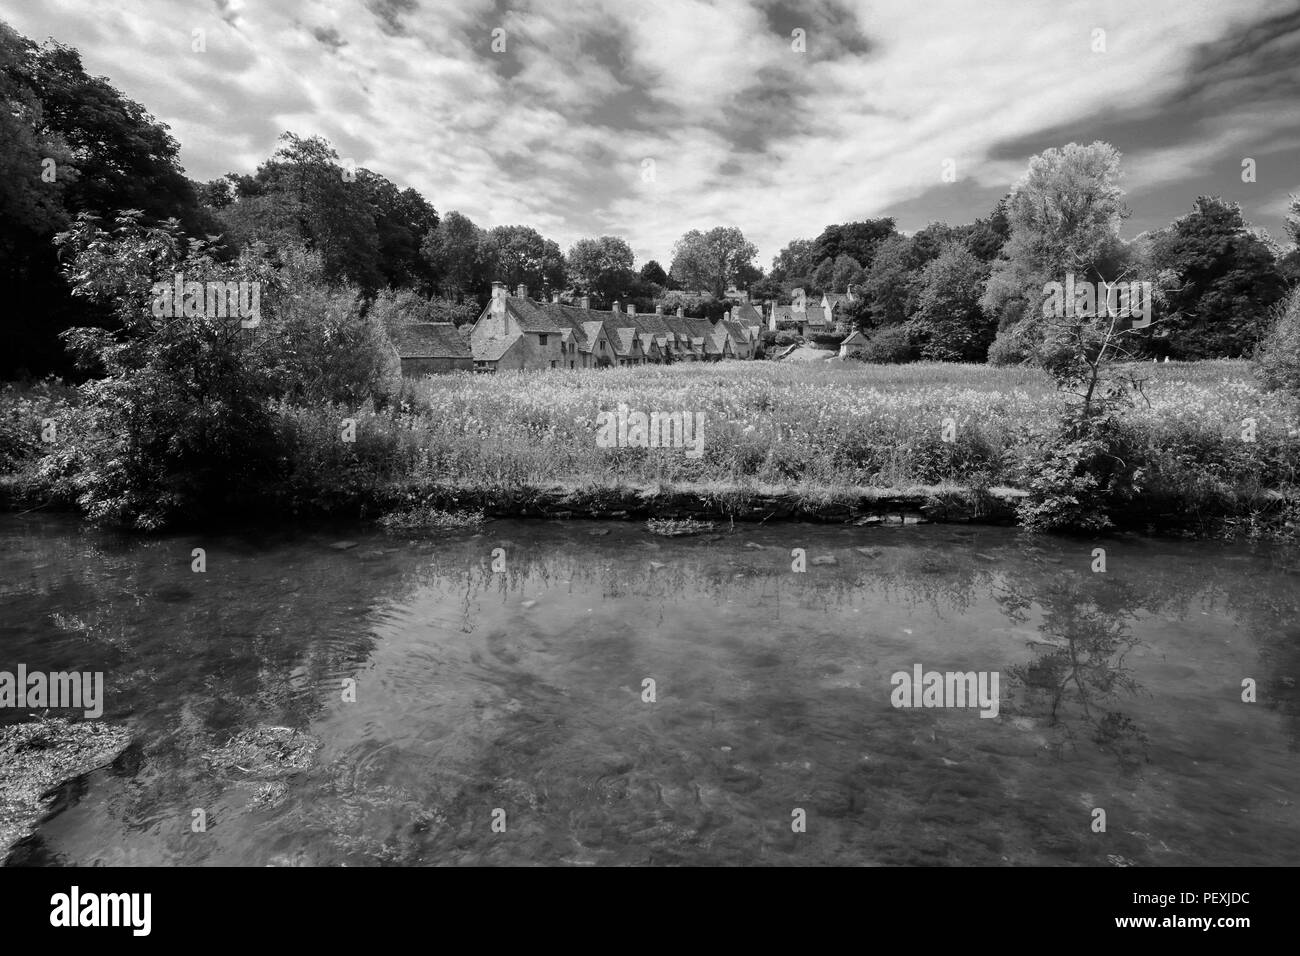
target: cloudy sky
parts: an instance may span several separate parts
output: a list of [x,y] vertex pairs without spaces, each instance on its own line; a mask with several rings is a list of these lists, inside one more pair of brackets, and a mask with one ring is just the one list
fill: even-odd
[[[985,214],[1016,180],[1030,155],[1050,146],[1105,139],[1123,152],[1131,234],[1164,224],[1208,192],[1241,202],[1246,218],[1278,237],[1288,192],[1300,192],[1300,0],[882,0],[652,0],[0,0],[0,16],[33,40],[54,37],[81,50],[84,62],[171,127],[189,175],[201,180],[257,167],[283,130],[326,136],[346,158],[421,191],[441,213],[457,208],[482,225],[530,224],[565,248],[582,235],[625,236],[639,257],[668,263],[674,240],[688,229],[736,224],[758,245],[763,266],[791,238],[813,238],[826,224],[891,214],[907,232],[936,219],[957,223]],[[1256,182],[1241,181],[1245,158],[1256,161]],[[205,52],[192,51],[194,30],[204,30]]]

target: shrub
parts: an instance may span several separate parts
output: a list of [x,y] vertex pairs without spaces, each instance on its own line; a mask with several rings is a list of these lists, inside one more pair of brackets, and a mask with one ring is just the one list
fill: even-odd
[[879,330],[873,334],[864,347],[861,356],[864,361],[880,364],[895,364],[915,361],[919,355],[918,349],[912,341],[910,334],[904,326],[891,326]]
[[266,479],[275,459],[264,377],[250,358],[247,339],[237,320],[199,315],[165,317],[152,311],[153,283],[183,272],[188,281],[269,281],[244,259],[224,266],[215,262],[205,241],[183,241],[174,223],[150,229],[140,227],[137,212],[121,214],[113,234],[106,233],[86,214],[57,239],[69,254],[65,268],[75,293],[111,302],[124,329],[119,337],[101,329],[71,329],[63,335],[84,368],[102,369],[103,377],[84,384],[85,412],[80,437],[48,456],[90,519],[153,530],[183,512],[192,518],[225,511]]
[[1265,391],[1280,391],[1300,399],[1300,287],[1296,287],[1290,294],[1284,305],[1277,310],[1276,320],[1261,342],[1256,354],[1255,371]]
[[1142,473],[1135,460],[1135,451],[1129,447],[1118,419],[1108,416],[1080,420],[1068,412],[1062,419],[1054,438],[1028,460],[1023,479],[1029,494],[1019,505],[1019,517],[1026,530],[1088,532],[1105,530],[1113,526],[1112,513],[1137,494]]
[[999,331],[988,349],[988,363],[995,366],[1002,366],[1019,365],[1027,363],[1031,357],[1031,350],[1013,331]]

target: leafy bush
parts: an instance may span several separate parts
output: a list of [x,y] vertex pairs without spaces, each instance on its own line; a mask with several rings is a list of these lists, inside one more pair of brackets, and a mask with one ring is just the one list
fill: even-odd
[[270,281],[244,258],[225,266],[213,260],[207,242],[182,240],[174,222],[155,228],[141,228],[136,211],[119,215],[112,235],[97,227],[94,217],[83,215],[58,240],[67,255],[65,268],[74,293],[111,302],[124,331],[116,336],[102,329],[71,329],[63,336],[83,367],[100,369],[104,376],[81,386],[86,408],[78,442],[65,444],[50,458],[91,520],[156,529],[183,512],[192,518],[229,509],[269,475],[275,459],[264,378],[248,355],[247,336],[237,320],[200,315],[166,317],[153,314],[153,284],[183,272],[187,281]]
[[874,333],[864,347],[861,356],[865,361],[880,364],[895,364],[915,361],[919,356],[919,351],[913,342],[909,331],[903,326],[889,326]]
[[998,332],[988,350],[988,364],[996,366],[1020,365],[1027,363],[1031,357],[1031,349],[1016,335],[1011,330]]
[[1113,527],[1112,513],[1140,491],[1141,470],[1116,418],[1107,416],[1081,420],[1068,413],[1061,421],[1055,436],[1039,453],[1030,457],[1022,479],[1029,493],[1019,506],[1019,518],[1027,531],[1094,532]]
[[1290,294],[1283,307],[1278,310],[1276,320],[1264,337],[1256,354],[1255,371],[1265,391],[1280,391],[1300,399],[1300,287],[1296,287]]

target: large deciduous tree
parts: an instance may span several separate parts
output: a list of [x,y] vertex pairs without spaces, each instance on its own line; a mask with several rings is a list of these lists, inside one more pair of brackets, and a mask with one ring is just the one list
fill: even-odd
[[1199,197],[1191,211],[1151,238],[1151,257],[1155,270],[1173,274],[1173,287],[1165,291],[1162,321],[1157,330],[1172,357],[1183,359],[1235,357],[1249,353],[1271,321],[1271,310],[1285,295],[1286,283],[1267,242],[1250,231],[1237,205],[1215,197]]
[[522,284],[537,292],[564,288],[566,272],[563,254],[556,242],[544,238],[536,230],[526,226],[495,226],[485,234],[485,248],[494,272],[494,278],[504,282],[512,289]]
[[709,292],[719,299],[723,297],[728,287],[742,278],[745,267],[752,265],[758,251],[754,244],[745,239],[741,230],[735,227],[716,227],[706,232],[692,230],[683,235],[676,244],[670,273],[675,280],[688,290]]
[[1007,210],[1011,233],[993,267],[981,303],[986,312],[998,319],[1003,329],[1024,322],[1023,333],[1028,339],[1041,334],[1041,307],[1045,283],[1063,281],[1069,272],[1086,281],[1109,277],[1098,274],[1097,264],[1114,257],[1120,223],[1126,214],[1118,182],[1121,156],[1113,146],[1099,141],[1086,146],[1073,143],[1044,151],[1030,160],[1027,170],[1013,188]]
[[633,267],[634,257],[630,246],[621,237],[603,236],[598,238],[586,238],[578,240],[569,250],[566,261],[569,280],[577,291],[597,296],[607,304],[613,300],[626,294],[634,279]]

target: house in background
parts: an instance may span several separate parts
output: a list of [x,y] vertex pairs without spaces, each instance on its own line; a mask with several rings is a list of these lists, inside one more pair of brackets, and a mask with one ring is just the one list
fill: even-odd
[[842,341],[840,345],[839,354],[840,358],[849,358],[856,357],[862,354],[867,344],[867,338],[860,330],[855,330]]
[[793,330],[803,337],[831,332],[834,327],[834,321],[830,316],[830,312],[820,304],[809,306],[804,289],[794,289],[792,302],[789,306],[773,303],[768,324],[769,331]]
[[397,328],[392,337],[400,362],[403,378],[438,373],[474,370],[474,364],[470,342],[466,334],[451,323],[412,323]]
[[511,296],[503,283],[493,282],[491,300],[472,327],[469,338],[475,370],[485,372],[545,368],[570,369],[685,361],[703,361],[737,357],[739,351],[727,332],[718,332],[706,318],[686,318],[679,307],[675,316],[665,316],[660,306],[653,314],[639,314],[632,303],[623,307],[616,301],[608,311],[591,310],[589,299],[584,297],[580,305],[563,304],[555,293],[549,302],[529,299],[526,286],[519,286]]

